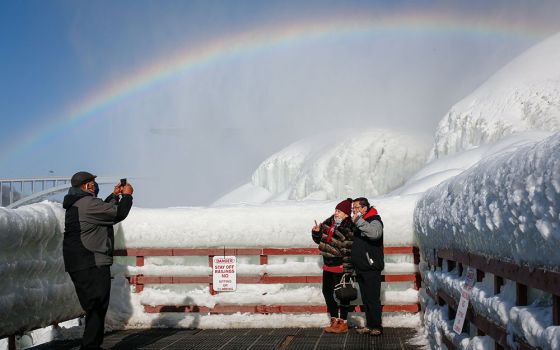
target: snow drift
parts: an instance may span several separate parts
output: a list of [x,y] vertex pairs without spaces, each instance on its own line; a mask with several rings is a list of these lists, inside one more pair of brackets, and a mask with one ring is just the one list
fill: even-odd
[[480,145],[494,142],[507,135],[526,130],[539,130],[556,131],[560,130],[560,34],[556,34],[527,51],[500,70],[474,92],[452,107],[439,124],[435,136],[435,143],[431,153],[431,159],[473,148]]
[[[311,239],[311,228],[315,220],[322,221],[334,213],[334,209],[338,201],[307,201],[301,202],[285,201],[268,203],[261,205],[237,205],[208,208],[197,207],[191,208],[173,208],[161,209],[133,208],[127,219],[120,224],[115,233],[117,249],[141,247],[310,247],[317,246]],[[412,195],[374,200],[374,204],[382,215],[386,226],[384,242],[386,246],[414,244],[412,215],[418,196]]]
[[57,320],[65,320],[80,315],[82,311],[75,293],[73,284],[64,269],[62,254],[62,248],[64,213],[58,204],[42,203],[11,210],[0,207],[0,277],[2,281],[0,287],[0,334],[14,334],[24,325],[32,327],[44,327]]
[[426,251],[435,248],[454,248],[503,259],[509,257],[519,264],[557,269],[560,264],[560,257],[557,253],[560,248],[560,154],[560,132],[532,146],[523,147],[515,151],[486,159],[467,171],[427,191],[418,203],[414,216],[417,238],[422,250]]

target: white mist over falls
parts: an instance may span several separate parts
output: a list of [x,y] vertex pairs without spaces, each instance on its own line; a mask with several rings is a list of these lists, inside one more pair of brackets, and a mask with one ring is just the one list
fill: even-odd
[[[431,147],[431,138],[437,123],[452,104],[471,91],[527,44],[526,40],[507,38],[503,44],[497,37],[474,41],[467,35],[391,34],[382,36],[374,33],[364,35],[342,35],[264,49],[232,59],[218,60],[159,84],[103,113],[115,117],[112,123],[117,129],[107,131],[113,141],[111,147],[105,146],[106,160],[97,162],[96,172],[109,174],[118,173],[136,179],[135,202],[145,207],[196,205],[208,205],[224,194],[250,180],[258,166],[272,154],[301,139],[329,137],[350,139],[362,130],[383,129],[398,130],[424,141],[419,150]],[[375,182],[367,188],[355,188],[354,194],[383,194],[403,183],[405,178],[397,178],[391,186],[378,188]],[[304,189],[288,198],[303,199],[314,189]],[[420,154],[412,163],[423,162],[426,157]],[[343,193],[332,190],[329,198]],[[103,129],[108,126],[96,123],[96,128]],[[261,178],[262,172],[258,171],[254,176]],[[126,129],[126,134],[119,133],[118,129]]]

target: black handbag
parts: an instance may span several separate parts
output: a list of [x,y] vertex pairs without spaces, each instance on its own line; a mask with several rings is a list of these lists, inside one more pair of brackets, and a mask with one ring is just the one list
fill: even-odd
[[349,302],[357,299],[358,295],[358,291],[356,287],[356,282],[353,277],[349,274],[345,273],[342,277],[339,284],[336,285],[334,289],[335,298],[341,302]]

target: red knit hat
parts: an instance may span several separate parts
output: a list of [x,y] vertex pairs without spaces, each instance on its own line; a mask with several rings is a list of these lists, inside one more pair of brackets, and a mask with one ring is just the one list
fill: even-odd
[[338,204],[337,205],[335,208],[343,212],[348,215],[352,214],[351,213],[352,198],[346,198],[348,199],[344,200]]

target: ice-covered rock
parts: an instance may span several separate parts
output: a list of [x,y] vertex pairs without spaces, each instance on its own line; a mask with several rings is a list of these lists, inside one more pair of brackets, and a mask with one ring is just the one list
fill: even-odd
[[400,186],[419,169],[425,164],[429,150],[429,139],[394,131],[376,129],[363,131],[342,130],[336,134],[324,134],[297,142],[266,159],[253,174],[252,184],[258,186],[283,199],[303,200],[301,199],[329,200],[367,195],[374,196],[384,194]]

